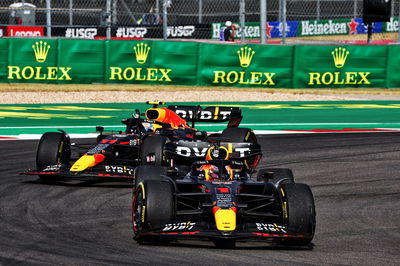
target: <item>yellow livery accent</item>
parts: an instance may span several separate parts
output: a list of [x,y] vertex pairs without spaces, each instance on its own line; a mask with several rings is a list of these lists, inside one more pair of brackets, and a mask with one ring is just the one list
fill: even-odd
[[74,172],[78,172],[94,166],[99,162],[98,159],[96,159],[95,155],[88,155],[86,154],[84,155],[76,161],[70,169],[70,171]]
[[232,231],[236,229],[236,213],[234,210],[230,209],[218,209],[214,214],[216,225],[218,230],[223,231]]
[[217,120],[218,118],[219,111],[219,107],[215,107],[214,118],[214,120]]

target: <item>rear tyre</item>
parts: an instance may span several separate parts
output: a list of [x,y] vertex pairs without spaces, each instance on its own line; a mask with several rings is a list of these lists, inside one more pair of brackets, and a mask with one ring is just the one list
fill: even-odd
[[136,187],[140,182],[148,180],[164,180],[167,175],[167,167],[148,165],[143,165],[136,167],[134,171],[134,188],[137,188]]
[[224,129],[221,135],[221,139],[231,142],[242,142],[257,143],[257,139],[256,136],[252,130],[248,128],[227,128],[225,129]]
[[284,221],[288,226],[289,228],[298,234],[306,235],[300,238],[286,238],[281,240],[281,244],[291,246],[305,246],[310,244],[314,235],[316,223],[316,218],[314,200],[313,195],[309,186],[305,184],[295,183],[286,183],[281,186],[280,191],[283,209],[283,217]]
[[164,148],[166,142],[166,138],[162,136],[149,136],[144,139],[144,140],[141,146],[141,152],[140,154],[142,162],[142,165],[154,165],[158,166],[165,165],[165,161]]
[[[44,170],[48,166],[55,165],[68,164],[70,160],[71,154],[70,140],[64,133],[52,132],[48,132],[43,134],[39,142],[37,150],[36,161],[36,166],[38,171]],[[58,178],[54,175],[39,175],[39,178],[44,181],[49,182]]]
[[164,226],[172,220],[174,216],[174,201],[173,188],[170,182],[166,181],[152,180],[146,180],[139,184],[135,192],[132,203],[132,222],[134,235],[134,239],[139,243],[148,242],[153,242],[158,241],[158,239],[145,234],[150,230],[159,229]]

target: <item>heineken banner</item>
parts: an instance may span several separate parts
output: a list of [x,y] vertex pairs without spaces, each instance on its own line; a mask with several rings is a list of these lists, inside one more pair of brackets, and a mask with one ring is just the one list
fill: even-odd
[[[336,35],[342,35],[365,34],[367,33],[367,27],[363,22],[362,18],[351,18],[347,19],[319,20],[289,21],[286,22],[286,37],[306,37],[313,36]],[[386,22],[377,22],[373,23],[373,33],[398,32],[399,26],[398,17],[391,17],[390,21]],[[281,38],[282,36],[283,27],[282,22],[278,21],[266,22],[266,32],[267,38]],[[259,39],[261,36],[260,22],[246,22],[243,32],[246,39],[254,38]],[[211,23],[211,39],[220,39],[221,31],[225,28],[224,23]],[[235,35],[239,40],[241,36],[241,31],[236,30]],[[240,25],[237,21],[235,24]]]
[[19,83],[61,83],[70,84],[111,83],[134,84],[155,84],[209,86],[278,88],[332,88],[353,87],[400,88],[400,79],[397,74],[400,70],[400,48],[396,46],[365,46],[348,45],[336,46],[286,45],[259,45],[253,44],[241,45],[221,43],[178,42],[166,41],[102,40],[37,39],[0,39],[0,82]]

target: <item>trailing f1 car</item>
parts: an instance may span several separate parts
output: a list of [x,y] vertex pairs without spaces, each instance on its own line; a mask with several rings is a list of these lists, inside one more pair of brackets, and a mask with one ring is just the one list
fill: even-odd
[[[127,126],[124,132],[105,133],[102,127],[95,128],[101,133],[97,136],[97,145],[88,149],[87,145],[79,145],[71,144],[70,137],[65,131],[55,132],[48,132],[42,135],[37,148],[36,169],[25,172],[22,174],[37,175],[44,181],[51,181],[62,178],[109,177],[116,178],[132,178],[135,167],[145,164],[163,166],[172,166],[183,171],[195,160],[205,159],[205,152],[211,145],[208,141],[217,135],[234,143],[227,146],[232,156],[246,157],[252,150],[261,150],[254,134],[250,129],[238,127],[242,118],[240,109],[236,107],[212,107],[202,108],[198,106],[178,106],[158,107],[162,102],[147,102],[153,107],[146,110],[143,119],[139,110],[135,110],[131,118],[121,120]],[[208,136],[206,132],[195,129],[195,122],[228,122],[228,127],[219,134]],[[257,164],[260,156],[254,156],[247,161],[254,168]],[[191,122],[191,127],[186,123]]]
[[245,160],[229,160],[226,151],[223,147],[214,146],[210,151],[211,159],[194,162],[189,173],[183,176],[172,178],[167,173],[168,169],[160,166],[139,166],[135,172],[135,184],[132,205],[132,223],[135,240],[140,243],[166,240],[204,238],[211,240],[219,247],[234,247],[236,242],[248,240],[271,241],[284,245],[306,246],[310,244],[314,235],[316,220],[313,195],[308,185],[294,182],[293,175],[291,169],[277,168],[261,169],[258,174],[257,180],[251,179]]

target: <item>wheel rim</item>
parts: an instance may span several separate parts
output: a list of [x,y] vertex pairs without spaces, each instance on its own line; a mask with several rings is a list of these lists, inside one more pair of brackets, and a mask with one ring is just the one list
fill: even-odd
[[132,208],[132,225],[134,233],[137,234],[139,233],[142,227],[142,220],[141,218],[143,214],[143,211],[142,213],[144,203],[143,198],[143,194],[141,188],[138,188],[135,195],[133,199]]

